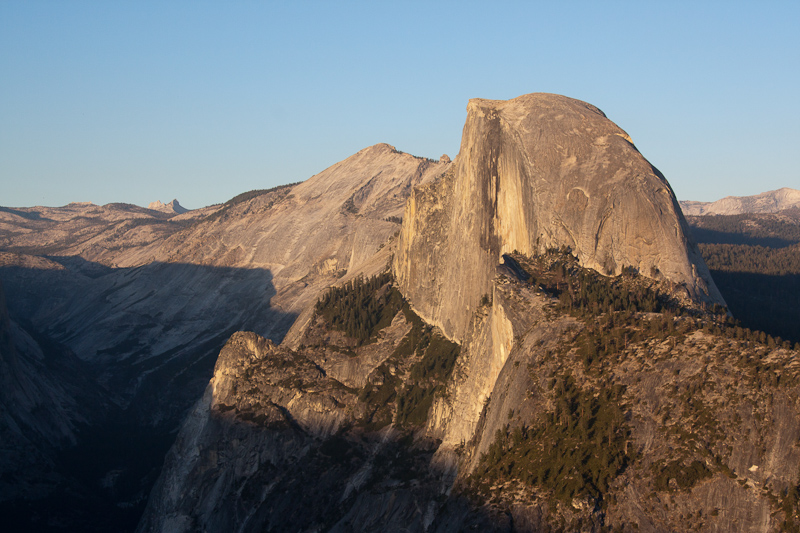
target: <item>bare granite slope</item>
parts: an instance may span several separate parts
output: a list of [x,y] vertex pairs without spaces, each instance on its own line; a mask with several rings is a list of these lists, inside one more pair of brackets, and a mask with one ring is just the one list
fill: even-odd
[[[285,187],[236,203],[227,203],[205,218],[188,225],[135,206],[75,204],[62,208],[7,209],[1,212],[4,221],[0,267],[10,295],[10,306],[37,327],[69,345],[81,359],[107,365],[146,365],[134,372],[148,371],[178,357],[192,358],[194,347],[215,344],[214,353],[236,329],[251,329],[280,341],[296,316],[312,303],[320,291],[349,273],[354,276],[363,265],[369,271],[385,267],[370,260],[399,229],[399,215],[412,188],[438,177],[448,165],[401,153],[383,143],[365,149],[300,184]],[[114,381],[115,370],[108,370],[108,379]],[[140,379],[129,383],[140,387]]]
[[[39,498],[49,493],[56,485],[64,483],[64,479],[54,471],[55,451],[56,446],[76,444],[78,428],[103,416],[105,409],[100,399],[101,391],[81,361],[62,347],[43,342],[9,316],[3,286],[0,282],[0,450],[0,505],[18,497]],[[77,408],[83,402],[85,409]]]
[[[312,302],[319,290],[365,263],[397,232],[406,200],[415,186],[423,185],[439,177],[449,165],[399,152],[389,144],[378,144],[367,148],[301,183],[230,207],[166,240],[155,255],[156,260],[173,263],[189,263],[246,269],[257,268],[269,270],[277,293],[271,304],[291,312],[299,312]],[[298,286],[310,288],[298,292]]]
[[[46,338],[66,346],[78,360],[91,366],[93,378],[116,413],[125,412],[116,420],[96,421],[88,411],[99,412],[96,405],[69,401],[68,419],[91,421],[77,437],[78,449],[88,440],[111,456],[115,445],[100,426],[111,425],[132,443],[139,437],[168,439],[191,404],[197,400],[211,375],[217,353],[234,331],[251,330],[279,342],[298,316],[313,303],[322,289],[363,272],[366,276],[385,269],[389,257],[387,243],[399,230],[403,206],[413,187],[436,179],[449,165],[402,153],[385,143],[367,148],[300,184],[244,194],[222,205],[172,216],[130,205],[71,204],[62,208],[0,208],[0,278],[6,289],[10,314]],[[146,468],[127,463],[122,450],[117,464],[100,473],[111,481],[88,480],[95,487],[101,486],[127,510],[141,505],[150,469],[160,465],[162,457],[149,458]],[[126,493],[114,485],[114,480],[134,477],[133,490]]]
[[701,302],[724,303],[696,247],[689,241],[687,227],[672,190],[662,175],[637,151],[627,134],[595,107],[567,97],[548,94],[529,94],[507,101],[471,99],[460,151],[452,169],[443,180],[416,191],[407,205],[404,225],[393,267],[401,288],[420,314],[455,339],[461,339],[482,295],[487,293],[500,255],[513,251],[534,254],[552,247],[570,247],[583,265],[611,276],[630,266],[646,276],[666,279],[685,288],[686,295]]

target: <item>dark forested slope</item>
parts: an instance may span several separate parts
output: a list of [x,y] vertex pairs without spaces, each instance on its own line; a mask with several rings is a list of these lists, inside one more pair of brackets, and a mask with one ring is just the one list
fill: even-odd
[[791,209],[772,214],[712,215],[687,218],[706,262],[731,311],[745,326],[796,342],[800,340],[800,209]]

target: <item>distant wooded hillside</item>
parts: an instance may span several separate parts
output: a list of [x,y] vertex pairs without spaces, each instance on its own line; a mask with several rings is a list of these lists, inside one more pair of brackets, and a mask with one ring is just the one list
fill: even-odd
[[773,214],[714,215],[687,217],[695,239],[699,244],[703,256],[719,289],[723,295],[732,313],[747,327],[764,331],[769,334],[796,342],[800,340],[800,209],[792,209]]

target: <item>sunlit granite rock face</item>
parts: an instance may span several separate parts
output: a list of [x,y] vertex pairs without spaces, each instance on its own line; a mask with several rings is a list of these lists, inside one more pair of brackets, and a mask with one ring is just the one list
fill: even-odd
[[482,295],[488,293],[500,255],[514,250],[531,255],[552,247],[569,246],[583,265],[609,275],[616,275],[631,266],[647,277],[662,277],[685,288],[684,294],[698,301],[724,303],[696,247],[689,241],[687,227],[671,188],[662,175],[637,151],[629,136],[593,105],[558,95],[530,94],[507,101],[471,99],[459,154],[446,178],[415,191],[407,205],[394,270],[401,289],[424,319],[441,327],[449,336],[461,340]]

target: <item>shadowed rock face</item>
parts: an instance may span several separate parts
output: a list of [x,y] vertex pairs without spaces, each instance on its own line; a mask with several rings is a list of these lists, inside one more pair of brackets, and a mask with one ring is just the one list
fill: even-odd
[[453,168],[442,180],[416,191],[407,205],[394,270],[401,288],[421,315],[456,339],[462,339],[469,319],[483,294],[487,293],[501,254],[516,250],[530,255],[550,247],[569,246],[584,266],[614,276],[630,265],[646,276],[661,277],[685,287],[685,294],[700,302],[724,303],[695,246],[688,239],[687,227],[671,188],[662,175],[639,153],[626,133],[589,104],[558,95],[530,94],[507,101],[471,99],[459,154]]

